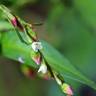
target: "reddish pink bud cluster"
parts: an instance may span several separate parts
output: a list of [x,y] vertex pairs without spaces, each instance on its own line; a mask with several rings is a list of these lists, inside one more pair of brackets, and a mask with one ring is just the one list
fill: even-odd
[[64,83],[61,87],[62,87],[63,92],[67,94],[67,96],[73,96],[73,90],[72,89],[68,84]]
[[17,21],[15,17],[11,20],[11,22],[15,28],[17,25]]
[[41,62],[41,57],[42,56],[38,55],[33,57],[32,58],[37,65],[39,65]]

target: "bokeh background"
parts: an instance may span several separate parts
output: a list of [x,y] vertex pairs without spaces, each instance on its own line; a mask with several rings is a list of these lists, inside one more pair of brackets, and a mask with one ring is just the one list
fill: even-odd
[[[9,8],[16,14],[18,15],[26,21],[32,24],[33,23],[44,23],[40,26],[34,26],[35,29],[38,34],[39,38],[41,38],[47,41],[60,51],[60,52],[68,58],[73,65],[77,67],[80,71],[88,77],[95,81],[96,81],[96,0],[0,0],[0,4],[4,4],[5,5]],[[59,87],[56,83],[55,81],[46,81],[37,77],[32,79],[25,77],[21,71],[20,67],[18,63],[18,62],[10,60],[2,56],[0,56],[0,96],[65,96],[61,91]],[[72,84],[75,91],[75,95],[78,96],[96,96],[96,91],[87,86],[71,80],[67,80]]]

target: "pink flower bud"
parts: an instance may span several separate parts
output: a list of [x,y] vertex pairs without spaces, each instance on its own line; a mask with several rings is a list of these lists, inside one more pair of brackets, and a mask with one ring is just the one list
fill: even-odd
[[38,65],[41,63],[41,56],[39,55],[32,57],[33,61]]
[[63,91],[63,92],[69,96],[73,96],[73,91],[69,85],[65,83],[61,86]]
[[17,27],[17,21],[15,17],[12,19],[11,18],[11,22],[15,28],[16,25]]

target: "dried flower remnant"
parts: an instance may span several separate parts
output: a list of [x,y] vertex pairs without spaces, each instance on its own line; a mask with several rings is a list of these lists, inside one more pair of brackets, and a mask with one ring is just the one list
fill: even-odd
[[35,70],[32,68],[25,65],[21,65],[21,69],[23,74],[29,78],[34,78],[36,74]]

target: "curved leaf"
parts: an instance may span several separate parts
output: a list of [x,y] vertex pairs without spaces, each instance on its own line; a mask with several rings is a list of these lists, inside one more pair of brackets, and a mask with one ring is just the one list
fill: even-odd
[[35,63],[32,61],[30,52],[32,51],[31,46],[29,46],[25,44],[20,41],[18,35],[17,36],[16,32],[13,31],[15,30],[8,32],[2,34],[2,38],[1,42],[2,48],[2,54],[7,57],[14,60],[19,61],[19,58],[21,58],[25,61],[23,62],[30,66],[35,67],[33,68],[37,67]]
[[85,76],[79,71],[77,70],[79,69],[77,69],[63,56],[55,49],[50,45],[46,42],[44,41],[42,41],[42,42],[44,49],[43,48],[42,52],[46,59],[49,65],[59,72],[59,73],[63,74],[64,77],[72,79],[78,81],[91,87],[95,89],[96,89],[96,85],[94,81],[93,83],[93,81],[89,79]]
[[[86,84],[91,87],[95,89],[96,89],[96,84],[81,73],[63,56],[54,48],[46,42],[42,40],[41,41],[43,45],[43,50],[41,51],[48,63],[54,70],[59,71],[57,72],[63,75],[65,79],[67,78],[72,79],[76,81],[83,82],[81,83]],[[33,62],[31,58],[30,53],[32,51],[31,46],[29,46],[25,44],[22,43],[19,39],[16,33],[14,31],[12,32],[8,32],[3,34],[2,43],[2,47],[3,55],[14,60],[17,60],[18,62],[18,58],[21,57],[24,59],[24,63],[35,68],[36,67],[38,66]]]

